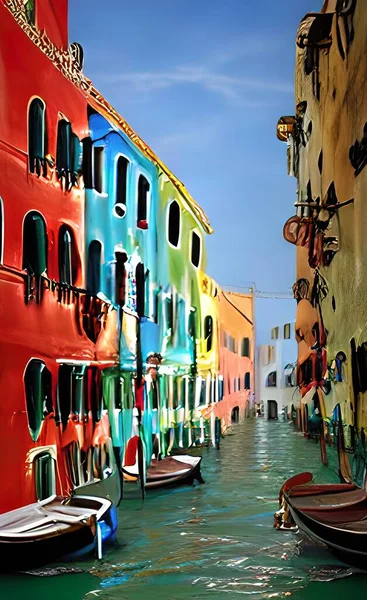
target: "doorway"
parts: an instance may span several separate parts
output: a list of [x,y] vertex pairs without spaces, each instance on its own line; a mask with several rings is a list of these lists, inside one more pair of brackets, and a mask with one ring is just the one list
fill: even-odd
[[272,400],[268,400],[268,420],[274,420],[278,419],[278,406],[276,401]]

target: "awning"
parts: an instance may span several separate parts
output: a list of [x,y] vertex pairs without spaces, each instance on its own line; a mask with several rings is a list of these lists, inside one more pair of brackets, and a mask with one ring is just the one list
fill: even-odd
[[326,48],[330,46],[332,42],[331,35],[331,30],[333,17],[333,13],[307,13],[301,22],[297,32],[296,42],[299,47],[304,48],[308,46]]

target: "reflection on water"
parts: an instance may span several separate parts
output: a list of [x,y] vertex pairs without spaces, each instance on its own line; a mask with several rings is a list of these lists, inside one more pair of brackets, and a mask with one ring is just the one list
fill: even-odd
[[197,452],[203,455],[203,473],[206,484],[165,491],[149,491],[147,502],[143,505],[135,487],[130,488],[119,510],[119,545],[107,551],[101,563],[91,561],[78,564],[87,573],[50,578],[15,576],[2,578],[0,590],[12,591],[12,598],[28,598],[29,589],[34,590],[38,600],[49,598],[56,600],[60,597],[109,600],[127,598],[131,600],[143,598],[165,600],[206,598],[216,593],[218,597],[235,598],[241,594],[251,594],[257,598],[294,597],[298,599],[325,597],[326,581],[334,600],[346,593],[346,586],[351,584],[349,577],[353,575],[353,589],[362,591],[367,580],[338,562],[324,549],[302,541],[301,536],[273,529],[273,514],[276,508],[279,489],[284,480],[301,470],[313,470],[317,481],[337,481],[335,471],[320,464],[318,445],[306,440],[287,423],[267,422],[257,419],[235,427],[234,434],[224,439],[220,450],[206,449]]

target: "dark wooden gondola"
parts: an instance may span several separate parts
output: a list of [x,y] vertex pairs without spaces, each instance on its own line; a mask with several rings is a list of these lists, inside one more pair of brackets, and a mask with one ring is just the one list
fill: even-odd
[[294,522],[299,528],[313,539],[326,545],[333,553],[338,558],[351,565],[362,569],[367,570],[367,492],[353,484],[326,484],[324,485],[302,485],[290,486],[284,492],[284,501],[289,509]]
[[101,521],[108,518],[108,514],[112,506],[111,500],[103,498],[82,496],[67,498],[53,496],[47,499],[0,515],[0,570],[11,570],[39,566],[84,550],[92,550],[98,538],[97,530]]
[[[153,459],[147,470],[145,488],[152,489],[183,484],[191,484],[196,480],[201,483],[204,483],[201,473],[201,457],[195,457],[188,455],[168,456],[161,460]],[[131,480],[136,480],[138,477],[138,469],[136,464],[132,466],[123,466],[123,472],[125,477]]]

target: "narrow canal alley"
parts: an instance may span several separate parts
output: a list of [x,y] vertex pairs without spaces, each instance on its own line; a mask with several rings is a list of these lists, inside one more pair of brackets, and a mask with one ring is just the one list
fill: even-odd
[[71,600],[97,598],[102,600],[127,599],[200,599],[215,595],[219,598],[234,598],[242,594],[262,598],[291,596],[299,600],[306,598],[343,598],[347,585],[361,586],[365,580],[337,561],[326,551],[311,545],[299,545],[300,535],[276,531],[273,527],[273,514],[277,507],[277,497],[281,484],[294,473],[313,468],[316,481],[336,481],[336,465],[322,466],[319,459],[319,446],[294,431],[291,423],[250,419],[241,425],[234,426],[233,433],[223,440],[220,450],[202,449],[205,485],[177,488],[171,491],[150,491],[144,505],[138,501],[138,490],[133,486],[119,507],[118,545],[107,550],[102,562],[92,561],[74,564],[73,568],[82,569],[82,573],[54,577],[20,576],[5,576],[2,582],[2,597],[17,600],[35,597],[39,600],[67,598]]

